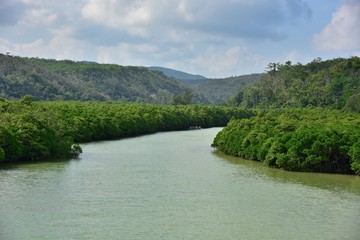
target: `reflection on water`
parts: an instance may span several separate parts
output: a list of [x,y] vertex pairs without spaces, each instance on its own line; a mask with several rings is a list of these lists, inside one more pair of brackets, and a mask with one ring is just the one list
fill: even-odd
[[240,165],[249,168],[253,174],[264,177],[268,177],[275,181],[282,182],[286,183],[286,182],[298,184],[302,184],[310,186],[315,187],[337,191],[350,191],[356,194],[360,194],[360,176],[336,174],[318,173],[296,172],[292,172],[274,168],[273,167],[269,167],[260,162],[256,161],[247,160],[227,155],[219,151],[216,150],[212,153],[216,156],[226,161],[236,165]]
[[35,239],[198,239],[335,239],[343,239],[356,240],[359,235],[360,215],[360,189],[359,177],[353,176],[289,172],[266,167],[260,163],[227,156],[212,149],[210,145],[219,128],[202,130],[161,133],[117,141],[100,142],[82,145],[83,153],[80,160],[44,162],[31,164],[5,166],[0,171],[0,240]]
[[60,169],[62,168],[70,162],[80,160],[78,159],[51,159],[47,160],[36,162],[20,163],[22,164],[10,163],[0,164],[0,173],[4,173],[7,171],[12,170],[21,169],[25,170],[26,169],[30,171],[37,171],[43,169],[47,170],[51,170],[52,168],[56,169]]

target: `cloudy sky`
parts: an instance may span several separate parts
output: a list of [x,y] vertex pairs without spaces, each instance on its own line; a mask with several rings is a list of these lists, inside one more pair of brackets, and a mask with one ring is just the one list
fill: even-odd
[[288,61],[306,63],[318,57],[329,59],[340,57],[360,56],[360,0],[0,0],[0,52],[20,56],[60,59],[84,60],[124,65],[147,66],[162,66],[210,77],[225,77],[259,72],[263,72],[269,62],[283,62]]

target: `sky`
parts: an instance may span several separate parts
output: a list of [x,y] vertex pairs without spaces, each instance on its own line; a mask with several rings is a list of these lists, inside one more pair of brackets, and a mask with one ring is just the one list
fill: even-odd
[[47,58],[62,60],[67,59],[78,61],[94,61],[100,63],[110,63],[128,66],[161,66],[213,78],[227,77],[264,72],[269,63],[278,62],[283,63],[287,61],[305,64],[319,57],[324,60],[342,57],[360,56],[360,0],[0,0],[0,53],[9,53],[15,56]]

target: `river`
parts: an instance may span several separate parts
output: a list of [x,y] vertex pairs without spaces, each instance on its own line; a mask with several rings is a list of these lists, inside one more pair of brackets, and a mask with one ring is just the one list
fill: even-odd
[[160,133],[127,139],[83,144],[83,152],[80,159],[5,166],[0,169],[0,240],[37,239],[127,239],[131,240],[142,239],[207,239],[337,239],[360,240],[360,177],[354,176],[290,172],[269,168],[259,163],[226,156],[209,147],[220,128],[198,130]]

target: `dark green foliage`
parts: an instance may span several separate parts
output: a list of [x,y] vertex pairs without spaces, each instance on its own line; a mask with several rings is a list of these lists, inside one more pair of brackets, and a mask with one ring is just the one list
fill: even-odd
[[359,174],[360,176],[360,141],[359,139],[356,143],[351,146],[349,152],[348,152],[352,161],[352,165],[351,163],[352,168],[358,176]]
[[268,71],[257,84],[246,89],[234,99],[236,105],[247,107],[260,107],[264,108],[273,107],[306,107],[310,106],[319,107],[330,107],[334,109],[343,109],[344,107],[348,110],[359,112],[360,76],[360,57],[352,57],[347,59],[340,58],[331,60],[323,61],[319,58],[306,65],[298,64],[293,65],[289,61],[284,64],[274,63],[269,64]]
[[358,113],[360,113],[360,92],[359,94],[353,95],[347,99],[347,101],[345,107],[346,110]]
[[183,130],[195,125],[205,127],[224,126],[232,118],[245,118],[253,116],[253,111],[244,109],[231,107],[192,105],[182,105],[176,106],[133,103],[109,102],[68,102],[62,101],[46,102],[32,101],[31,96],[26,96],[18,101],[7,101],[3,99],[0,102],[0,162],[31,161],[56,157],[74,157],[81,153],[81,148],[78,143],[98,140],[115,139],[162,131]]
[[249,119],[235,120],[231,121],[216,137],[214,141],[213,146],[226,153],[248,159],[260,161],[272,166],[274,166],[288,170],[303,171],[329,172],[336,173],[355,173],[360,175],[360,115],[358,114],[318,108],[310,109],[280,109],[272,110],[267,113],[259,112],[257,116]]

